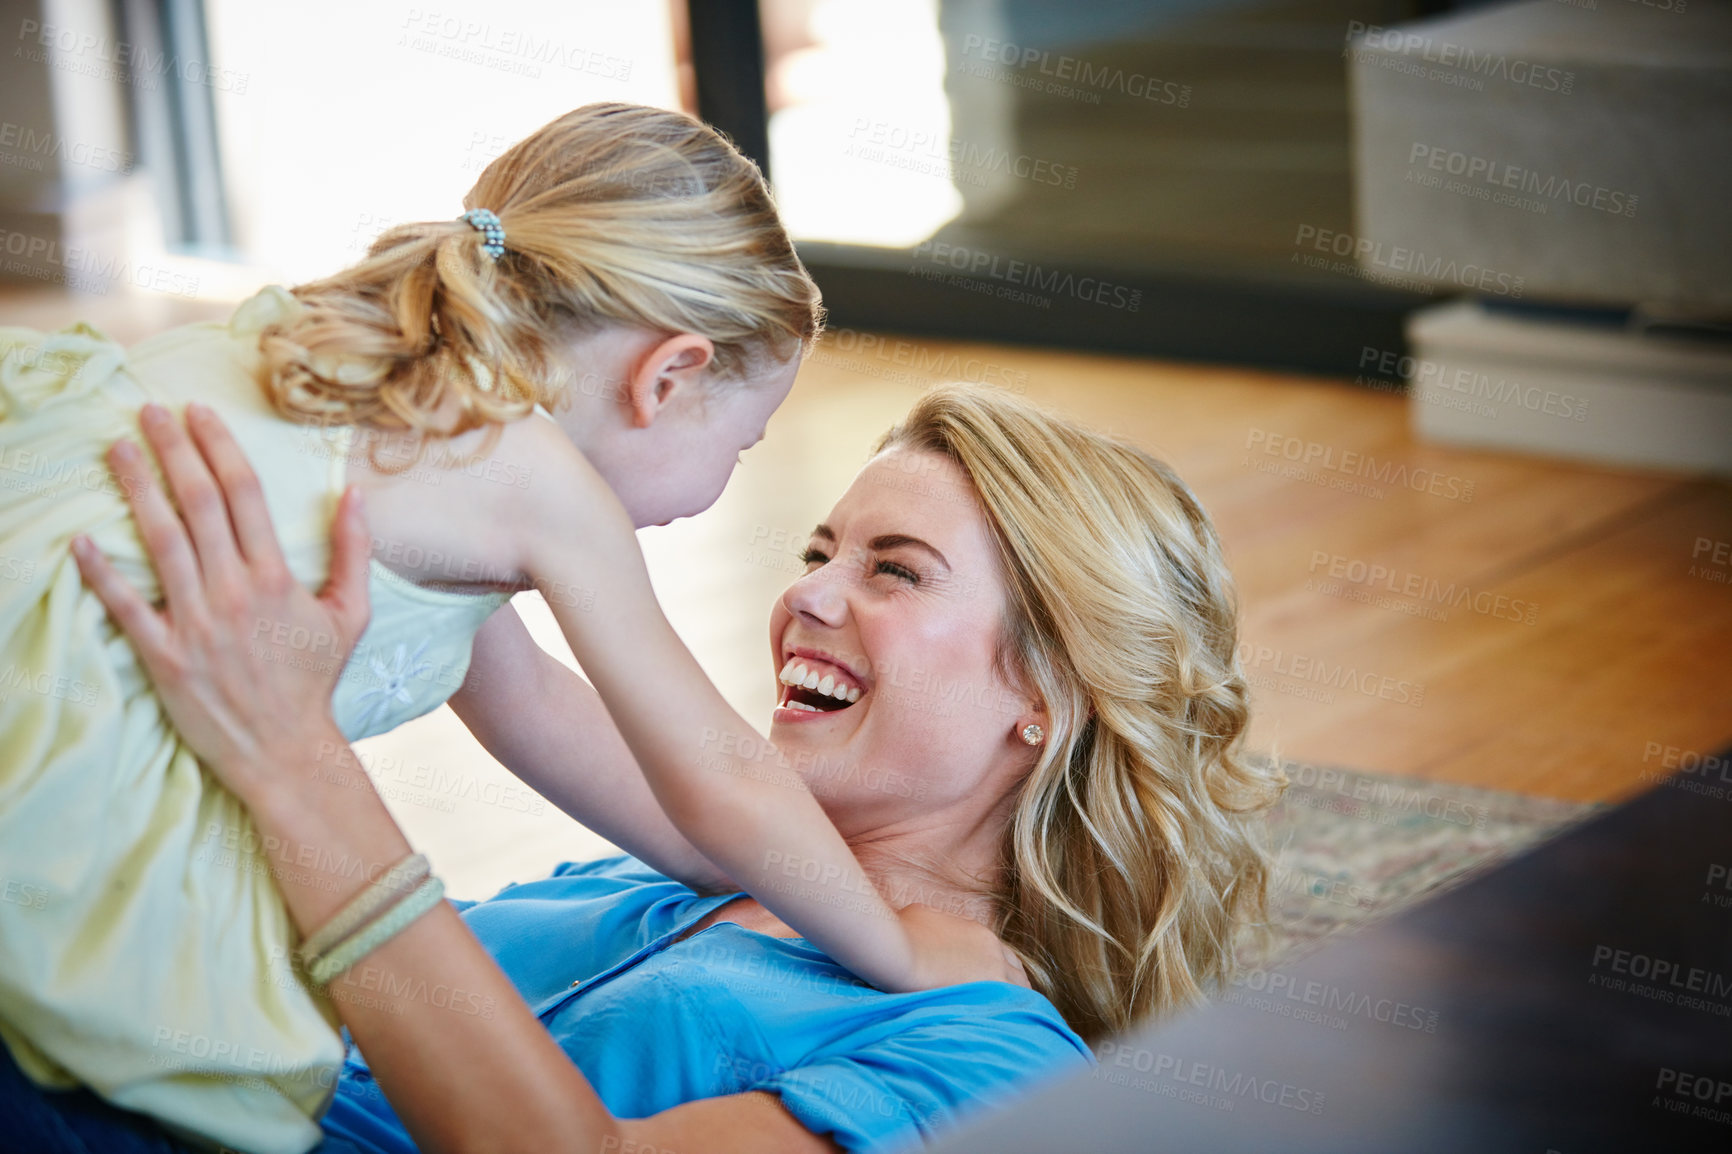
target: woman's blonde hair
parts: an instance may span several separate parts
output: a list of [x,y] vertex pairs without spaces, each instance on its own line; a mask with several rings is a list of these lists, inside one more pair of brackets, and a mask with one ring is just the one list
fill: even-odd
[[[331,277],[292,289],[306,308],[292,324],[268,328],[261,338],[269,394],[282,415],[312,423],[353,424],[439,437],[517,419],[539,404],[552,410],[578,382],[551,361],[556,344],[611,322],[706,336],[715,344],[710,380],[744,379],[766,363],[786,361],[813,341],[823,325],[819,293],[793,249],[759,169],[713,129],[684,114],[640,105],[601,103],[578,107],[513,146],[488,165],[463,201],[464,208],[490,208],[506,230],[505,251],[496,261],[483,252],[484,234],[460,219],[397,225],[380,235],[361,262]],[[440,428],[434,416],[450,404],[458,414],[454,427]]]
[[1045,702],[1049,717],[1046,741],[1018,796],[1003,842],[998,931],[1021,958],[1034,985],[1091,1042],[1146,1017],[1197,1001],[1233,969],[1235,934],[1265,919],[1270,863],[1251,815],[1275,802],[1286,782],[1281,770],[1251,762],[1238,749],[1248,721],[1248,690],[1236,649],[1237,594],[1216,533],[1202,505],[1170,467],[1132,444],[1090,431],[991,387],[948,385],[929,390],[875,448],[927,451],[951,459],[973,483],[998,548],[1009,603],[997,653],[1001,676]]

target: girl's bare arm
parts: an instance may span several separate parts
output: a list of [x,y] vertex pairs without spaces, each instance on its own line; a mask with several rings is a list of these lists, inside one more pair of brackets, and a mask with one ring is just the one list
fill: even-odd
[[491,755],[518,777],[567,814],[658,871],[701,892],[723,892],[738,888],[676,828],[656,799],[637,762],[592,685],[537,645],[513,607],[506,606],[491,617],[476,637],[468,677],[449,705]]
[[511,561],[541,589],[575,655],[594,685],[656,799],[675,828],[723,874],[831,957],[881,989],[910,990],[970,980],[1016,980],[1013,959],[987,927],[915,907],[900,915],[888,906],[794,767],[726,702],[669,624],[654,595],[630,518],[600,475],[551,425],[545,426],[534,486],[501,512],[501,528],[515,543]]
[[[591,685],[542,651],[509,606],[494,614],[475,637],[467,679],[448,703],[487,750],[508,769],[566,813],[656,869],[702,892],[737,888],[677,830],[656,801],[636,761]],[[511,546],[514,511],[531,498],[531,489],[553,483],[545,457],[558,461],[577,452],[551,422],[533,415],[491,431],[475,430],[428,450],[424,462],[406,470],[399,467],[410,459],[400,437],[384,439],[380,468],[372,467],[373,442],[359,437],[348,459],[348,477],[366,493],[373,554],[382,563],[419,582],[528,588],[530,582]],[[555,586],[553,596],[570,596],[570,591]],[[469,458],[466,467],[448,467]]]
[[[612,720],[600,730],[560,721],[563,710],[594,715],[582,680],[557,675],[536,654],[533,676],[493,661],[487,649],[522,639],[485,629],[480,660],[500,673],[496,681],[535,695],[533,707],[474,679],[480,694],[454,705],[509,767],[558,804],[667,873],[696,886],[742,888],[839,962],[884,990],[907,990],[977,979],[1015,980],[1015,965],[988,928],[917,908],[898,914],[883,900],[796,770],[726,703],[667,622],[653,594],[630,518],[600,475],[551,420],[528,418],[506,425],[481,466],[430,474],[422,484],[411,474],[382,479],[368,493],[369,510],[377,513],[373,547],[389,549],[420,580],[472,579],[478,573],[511,587],[539,587]],[[598,770],[608,787],[581,779]]]

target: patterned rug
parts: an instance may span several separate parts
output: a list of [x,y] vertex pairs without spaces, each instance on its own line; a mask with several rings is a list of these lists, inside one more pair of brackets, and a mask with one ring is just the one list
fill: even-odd
[[1265,969],[1298,960],[1332,935],[1355,929],[1443,892],[1606,808],[1603,804],[1571,802],[1407,777],[1285,761],[1291,786],[1268,816],[1268,838],[1276,863],[1270,886],[1270,927],[1265,941],[1249,930],[1240,941],[1243,966]]

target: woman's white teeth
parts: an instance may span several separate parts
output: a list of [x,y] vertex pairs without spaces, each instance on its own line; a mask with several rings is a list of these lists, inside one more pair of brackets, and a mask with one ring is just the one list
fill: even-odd
[[817,707],[796,701],[789,701],[785,707],[802,711],[819,712]]
[[817,692],[851,704],[858,701],[862,691],[856,687],[849,687],[837,679],[834,674],[826,673],[821,678],[817,672],[808,668],[798,658],[789,660],[778,675],[778,679],[781,683]]

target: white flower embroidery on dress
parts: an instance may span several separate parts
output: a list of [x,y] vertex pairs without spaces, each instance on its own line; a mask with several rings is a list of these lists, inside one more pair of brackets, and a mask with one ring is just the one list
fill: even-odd
[[366,710],[360,723],[362,732],[369,732],[389,709],[393,701],[409,704],[413,700],[408,684],[412,678],[424,678],[433,670],[433,662],[421,660],[430,639],[424,637],[412,655],[406,652],[406,643],[398,643],[392,664],[389,668],[377,653],[369,654],[369,667],[380,682],[356,696],[356,706]]

